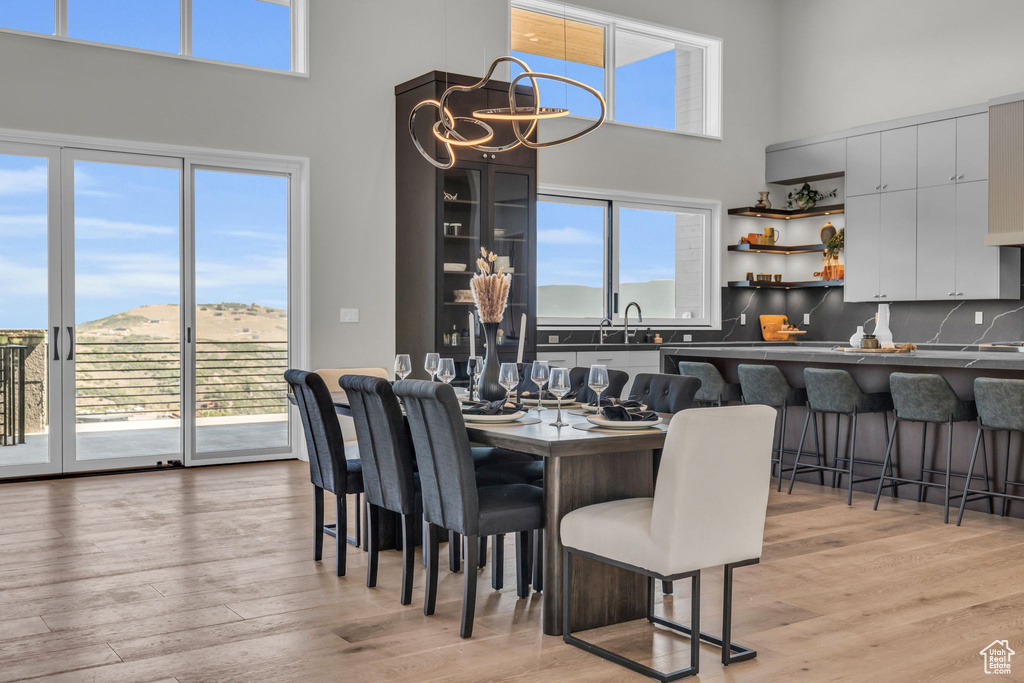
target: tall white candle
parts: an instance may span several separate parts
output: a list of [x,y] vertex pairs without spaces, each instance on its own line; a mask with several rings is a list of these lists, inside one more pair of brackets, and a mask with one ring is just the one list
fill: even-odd
[[470,359],[474,358],[476,356],[475,349],[475,342],[476,334],[474,314],[472,311],[469,311],[469,327]]
[[521,321],[519,341],[517,360],[517,363],[523,363],[524,349],[526,333],[527,316],[524,312],[521,317]]

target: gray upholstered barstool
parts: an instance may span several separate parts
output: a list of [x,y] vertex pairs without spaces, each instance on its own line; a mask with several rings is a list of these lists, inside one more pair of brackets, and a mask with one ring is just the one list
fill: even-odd
[[732,401],[741,401],[740,385],[726,382],[717,367],[710,363],[702,362],[680,361],[678,365],[679,375],[695,377],[701,381],[701,386],[694,398],[698,402],[706,406],[721,406]]
[[[958,474],[951,471],[953,433],[954,423],[973,421],[977,415],[974,401],[960,399],[944,376],[933,374],[892,373],[890,377],[890,388],[895,409],[895,420],[886,451],[885,464],[876,494],[874,508],[877,508],[883,488],[897,487],[901,484],[916,484],[919,490],[918,500],[923,503],[925,487],[942,488],[944,493],[944,520],[948,523],[950,499],[957,496],[951,496],[950,487],[952,477],[984,478],[988,489],[988,476]],[[892,450],[900,422],[916,422],[922,424],[922,440],[920,478],[916,480],[887,474],[892,461]],[[938,425],[947,424],[947,446],[945,469],[938,470],[927,467],[927,433],[929,424]],[[942,482],[930,481],[930,475],[942,475]]]
[[[889,429],[888,412],[893,409],[892,397],[888,392],[874,393],[864,393],[849,372],[840,369],[804,368],[804,377],[808,400],[808,409],[801,435],[797,456],[792,472],[789,488],[791,494],[798,470],[832,471],[834,488],[837,483],[837,478],[843,474],[848,475],[848,504],[852,504],[853,487],[855,483],[880,479],[876,477],[854,479],[855,465],[883,466],[883,462],[856,459],[856,441],[859,416],[866,413],[881,414],[884,422],[886,445],[889,440]],[[823,428],[829,413],[836,416],[835,456],[833,466],[818,463],[801,465],[800,460],[809,421],[813,419],[815,423],[816,452],[821,450],[817,441],[817,414],[822,414]],[[847,417],[850,427],[850,434],[847,444],[847,457],[840,456],[840,432],[843,415]],[[848,463],[846,468],[840,467],[843,462]]]
[[[1005,517],[1009,500],[1024,500],[1024,496],[1008,494],[1008,486],[1023,487],[1024,482],[1010,480],[1009,466],[1011,458],[1011,440],[1014,432],[1024,433],[1024,380],[985,378],[977,378],[973,384],[978,418],[978,431],[969,466],[968,473],[973,475],[980,448],[984,464],[987,459],[984,436],[985,431],[1006,433],[1006,452],[1001,493],[971,488],[969,478],[962,497],[956,524],[961,523],[968,497],[974,494],[978,498],[987,498],[991,504],[992,497],[999,497],[1002,501],[1001,515]],[[987,476],[987,465],[983,465],[983,471]]]
[[[781,481],[784,472],[790,471],[783,466],[784,453],[796,454],[796,450],[785,450],[785,437],[787,425],[788,407],[805,406],[807,402],[806,390],[799,388],[794,388],[776,366],[768,365],[740,364],[738,370],[744,403],[766,405],[778,409],[780,417],[777,442],[777,447],[773,448],[772,461],[773,469],[777,464],[777,490],[781,491]],[[819,470],[819,475],[823,484],[823,476]],[[817,445],[814,456],[818,457]]]

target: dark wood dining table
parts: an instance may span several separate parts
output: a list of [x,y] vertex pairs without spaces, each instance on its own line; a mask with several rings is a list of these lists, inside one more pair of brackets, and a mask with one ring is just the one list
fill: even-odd
[[[503,448],[542,457],[544,464],[544,480],[546,524],[544,547],[543,633],[559,636],[562,632],[563,586],[563,549],[558,532],[561,520],[567,513],[584,506],[618,499],[653,496],[654,482],[653,471],[654,451],[663,447],[666,436],[664,427],[637,431],[611,430],[579,430],[574,425],[588,425],[586,417],[562,408],[563,419],[570,426],[554,427],[555,409],[531,410],[527,417],[540,416],[541,422],[500,424],[466,423],[467,433],[472,443]],[[572,629],[583,630],[643,618],[647,615],[648,583],[646,577],[583,557],[574,558],[572,588]],[[339,414],[351,414],[343,391],[331,394]]]

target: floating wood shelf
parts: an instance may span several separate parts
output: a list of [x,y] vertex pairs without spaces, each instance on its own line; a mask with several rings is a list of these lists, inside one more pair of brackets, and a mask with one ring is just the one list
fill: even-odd
[[729,209],[727,214],[741,216],[785,220],[825,216],[844,213],[845,205],[840,204],[825,206],[816,206],[808,211],[798,210],[772,209],[758,209],[754,207],[742,207]]
[[735,245],[729,245],[727,250],[741,252],[780,254],[785,255],[824,252],[826,248],[826,244],[798,245],[760,245],[745,243]]
[[844,280],[825,280],[807,281],[771,282],[764,281],[762,282],[742,280],[740,281],[729,281],[728,286],[734,288],[759,288],[782,289],[814,288],[821,287],[836,287],[843,286]]

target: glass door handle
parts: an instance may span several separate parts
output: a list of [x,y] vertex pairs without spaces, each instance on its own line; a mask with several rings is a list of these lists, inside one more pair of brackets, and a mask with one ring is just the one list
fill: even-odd
[[60,327],[56,325],[53,329],[53,352],[54,354],[53,361],[60,361],[59,340]]
[[68,354],[66,360],[70,361],[74,359],[74,330],[72,326],[68,326],[67,328],[69,339],[69,349]]

